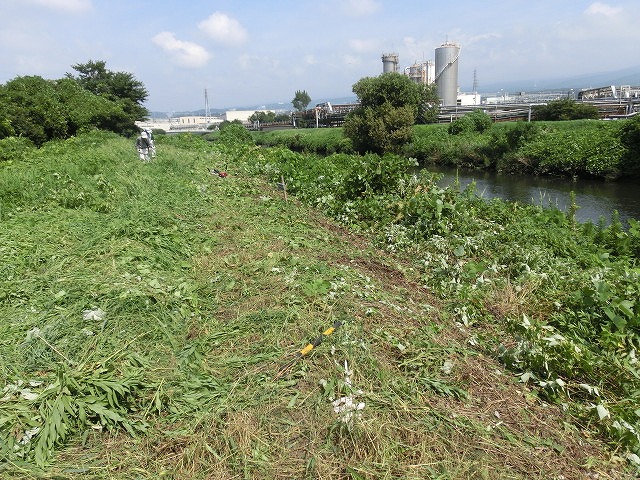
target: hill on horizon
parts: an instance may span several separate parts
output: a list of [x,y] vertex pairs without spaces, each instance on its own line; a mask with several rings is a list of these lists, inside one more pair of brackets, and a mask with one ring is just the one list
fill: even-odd
[[[497,92],[501,90],[514,91],[522,91],[531,92],[555,89],[573,89],[578,90],[613,85],[618,86],[623,85],[640,86],[640,64],[623,69],[612,71],[591,73],[565,77],[560,77],[537,80],[509,80],[501,83],[493,82],[479,87],[477,91],[484,92]],[[464,91],[472,91],[472,86],[468,85],[461,89]]]

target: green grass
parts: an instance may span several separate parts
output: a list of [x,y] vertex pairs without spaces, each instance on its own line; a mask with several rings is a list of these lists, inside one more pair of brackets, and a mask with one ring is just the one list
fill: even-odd
[[[0,386],[0,474],[10,478],[266,478],[303,478],[516,479],[581,478],[597,473],[602,478],[626,478],[623,461],[599,439],[594,426],[576,424],[558,408],[541,400],[471,338],[494,340],[499,325],[474,319],[474,327],[467,326],[449,304],[474,309],[474,298],[443,297],[426,287],[424,276],[409,259],[375,248],[370,238],[349,231],[252,173],[262,151],[249,146],[218,146],[189,135],[158,138],[158,159],[146,165],[139,162],[131,141],[110,135],[88,134],[68,141],[47,145],[22,162],[0,164],[0,372],[4,381]],[[280,368],[337,319],[344,324],[284,373]],[[332,402],[343,396],[365,405],[349,420],[335,412]],[[526,292],[516,291],[494,304],[506,310],[515,307]],[[229,172],[224,179],[210,173],[213,167]],[[29,442],[24,435],[39,428]]]

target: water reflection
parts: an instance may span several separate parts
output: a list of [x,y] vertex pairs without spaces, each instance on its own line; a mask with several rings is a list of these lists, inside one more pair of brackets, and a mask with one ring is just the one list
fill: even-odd
[[565,212],[570,204],[572,190],[575,195],[575,201],[579,208],[576,213],[576,219],[581,222],[591,221],[596,224],[602,216],[607,224],[611,221],[613,212],[617,210],[622,221],[626,224],[629,218],[640,219],[640,184],[637,180],[630,182],[607,182],[595,180],[578,179],[574,181],[563,179],[543,177],[502,175],[494,172],[483,172],[443,167],[429,166],[425,170],[442,174],[441,186],[453,186],[457,180],[462,190],[475,180],[477,195],[488,199],[497,198],[524,203],[546,206],[553,206]]

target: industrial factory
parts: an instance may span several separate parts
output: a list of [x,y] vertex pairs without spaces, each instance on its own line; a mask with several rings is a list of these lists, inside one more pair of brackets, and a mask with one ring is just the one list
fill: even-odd
[[466,94],[459,92],[458,83],[458,61],[460,56],[461,48],[458,44],[447,42],[435,49],[435,61],[430,61],[417,62],[400,72],[399,67],[399,53],[382,53],[383,73],[395,72],[402,73],[410,78],[413,82],[429,85],[435,83],[437,87],[437,92],[443,106],[451,106],[460,105],[467,106],[481,104],[480,95],[475,91],[471,94]]
[[[382,73],[399,73],[405,75],[413,82],[424,85],[436,85],[437,94],[440,100],[439,122],[450,122],[480,107],[496,121],[532,120],[532,106],[547,103],[554,100],[570,98],[595,105],[599,111],[601,118],[611,119],[624,118],[637,113],[640,109],[640,87],[625,85],[617,87],[613,85],[595,88],[532,92],[519,92],[510,94],[504,89],[494,96],[488,95],[483,100],[477,90],[477,80],[474,72],[473,93],[462,93],[459,88],[458,75],[461,45],[447,41],[435,49],[434,61],[417,61],[403,69],[399,68],[400,60],[398,53],[382,53]],[[358,107],[359,103],[334,104],[324,101],[305,111],[291,113],[291,122],[287,125],[259,125],[259,129],[272,128],[295,128],[301,125],[319,127],[337,127],[343,124],[347,114]],[[205,116],[194,116],[165,119],[162,125],[153,125],[154,128],[164,128],[173,132],[186,131],[203,131],[225,120],[230,121],[239,120],[252,129],[257,127],[248,120],[255,110],[235,111],[228,111],[221,117],[211,117],[208,113],[207,93],[205,89]]]

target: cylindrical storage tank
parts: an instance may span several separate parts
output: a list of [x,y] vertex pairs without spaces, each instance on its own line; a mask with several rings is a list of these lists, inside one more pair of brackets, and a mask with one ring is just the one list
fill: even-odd
[[399,55],[396,53],[388,53],[386,54],[382,54],[383,73],[396,72],[398,71]]
[[438,95],[444,106],[452,105],[456,105],[457,101],[458,77],[458,60],[460,52],[460,46],[450,43],[445,43],[440,47],[435,49],[435,70],[436,72],[435,79]]

